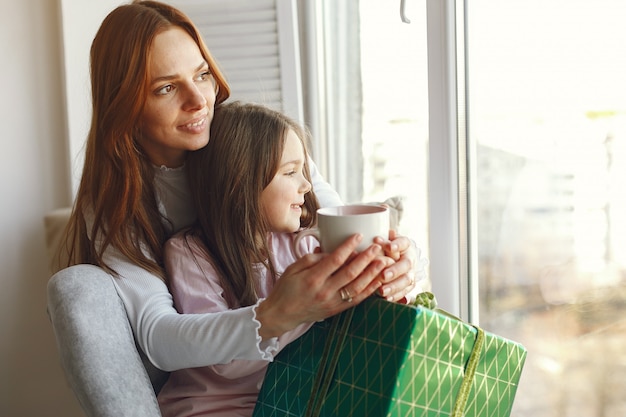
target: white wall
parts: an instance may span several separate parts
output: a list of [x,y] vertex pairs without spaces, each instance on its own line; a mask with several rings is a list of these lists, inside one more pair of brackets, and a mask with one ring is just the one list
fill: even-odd
[[51,327],[46,314],[45,290],[48,277],[43,224],[42,218],[47,212],[70,204],[69,165],[67,156],[66,131],[61,69],[62,65],[57,0],[0,0],[0,82],[2,86],[2,98],[0,102],[0,139],[3,151],[0,166],[0,232],[0,279],[2,286],[0,295],[0,415],[9,417],[18,416],[59,416],[70,417],[82,415],[61,371]]
[[76,192],[81,178],[84,156],[84,143],[88,133],[91,116],[91,103],[89,69],[89,53],[92,41],[102,21],[110,11],[119,5],[130,2],[123,0],[54,0],[59,3],[60,11],[60,26],[61,36],[60,41],[63,46],[63,54],[62,68],[65,72],[65,94],[67,107],[66,118],[69,155],[72,155],[70,162],[70,183],[73,196]]

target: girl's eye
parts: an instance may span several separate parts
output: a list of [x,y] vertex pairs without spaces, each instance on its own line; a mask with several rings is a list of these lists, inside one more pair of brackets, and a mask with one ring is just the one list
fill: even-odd
[[288,176],[293,176],[297,174],[298,173],[294,170],[290,171],[285,174]]
[[171,92],[171,90],[172,92],[174,87],[170,84],[162,87],[156,90],[156,94],[159,95],[165,95]]

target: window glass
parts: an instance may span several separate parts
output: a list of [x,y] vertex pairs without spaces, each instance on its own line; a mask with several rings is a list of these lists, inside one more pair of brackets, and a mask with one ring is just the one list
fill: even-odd
[[414,239],[423,252],[428,256],[428,194],[427,190],[428,148],[428,101],[426,49],[426,10],[424,1],[407,2],[406,16],[412,23],[403,23],[399,11],[399,4],[376,0],[360,0],[360,32],[362,97],[363,201],[382,201],[392,197],[394,203],[400,203],[402,215],[398,229],[401,233]]
[[567,416],[601,417],[626,415],[626,321],[626,166],[626,24],[626,2],[619,0],[517,0],[482,0],[468,3],[467,38],[469,136],[477,158],[472,163],[476,177],[476,233],[481,327],[525,344],[529,352],[513,409],[512,416],[556,417]]

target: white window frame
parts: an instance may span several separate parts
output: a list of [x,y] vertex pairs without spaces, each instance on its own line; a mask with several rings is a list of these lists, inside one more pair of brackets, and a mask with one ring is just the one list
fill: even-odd
[[[428,57],[429,109],[429,222],[431,231],[429,245],[430,275],[433,285],[433,290],[441,307],[465,320],[478,324],[478,294],[475,258],[471,253],[475,247],[471,241],[474,227],[471,193],[467,178],[471,178],[467,155],[473,152],[467,144],[467,136],[465,94],[465,0],[426,0]],[[335,168],[342,165],[335,164],[336,155],[343,155],[339,145],[328,136],[328,127],[337,111],[332,107],[336,104],[324,89],[325,81],[323,7],[325,0],[301,2],[301,20],[308,33],[304,38],[308,39],[305,60],[310,71],[307,78],[305,113],[314,137],[314,148],[316,162],[331,183],[338,189],[347,182],[353,168],[346,163],[341,171]]]
[[467,125],[465,48],[465,2],[461,0],[427,0],[428,83],[429,87],[429,176],[430,272],[434,292],[443,308],[473,323],[478,323],[478,292],[474,238],[475,222],[472,196],[475,190],[474,186],[468,186],[468,179],[472,178],[470,161],[473,151],[467,140]]

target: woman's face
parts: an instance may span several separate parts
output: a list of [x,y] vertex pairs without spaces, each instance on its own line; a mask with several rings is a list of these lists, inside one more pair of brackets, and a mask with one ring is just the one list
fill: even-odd
[[213,115],[215,100],[215,82],[197,44],[185,31],[178,27],[173,27],[162,32],[155,37],[152,47],[151,59],[148,65],[149,87],[144,109],[140,119],[140,126],[143,134],[140,143],[153,164],[173,168],[181,166],[184,162],[187,151],[199,150],[208,143],[210,125]]
[[277,172],[272,180],[261,193],[260,203],[270,224],[271,232],[296,232],[300,227],[300,219],[302,215],[302,206],[304,202],[304,195],[311,190],[311,184],[305,177],[303,172],[305,160],[304,148],[301,141],[294,131],[289,129],[286,135],[283,153]]

